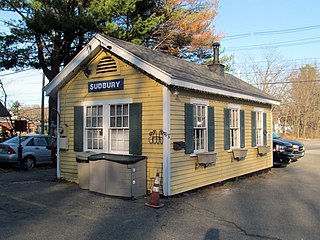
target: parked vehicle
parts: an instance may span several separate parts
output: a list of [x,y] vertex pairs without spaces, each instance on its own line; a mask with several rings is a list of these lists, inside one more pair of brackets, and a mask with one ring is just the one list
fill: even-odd
[[294,157],[292,160],[292,161],[296,161],[300,158],[304,156],[305,152],[305,148],[303,143],[297,141],[285,139],[280,137],[277,133],[273,132],[273,139],[284,142],[288,142],[292,144]]
[[51,160],[51,146],[53,139],[51,136],[47,135],[33,134],[34,135],[28,134],[30,135],[17,136],[5,141],[0,144],[0,163],[5,163],[18,164],[18,147],[20,141],[22,148],[22,158],[21,167],[29,170],[33,168],[37,164],[49,164]]
[[291,163],[291,162],[294,158],[295,157],[293,153],[293,146],[290,142],[284,141],[283,142],[281,138],[277,138],[273,133],[273,165],[276,166],[286,166]]

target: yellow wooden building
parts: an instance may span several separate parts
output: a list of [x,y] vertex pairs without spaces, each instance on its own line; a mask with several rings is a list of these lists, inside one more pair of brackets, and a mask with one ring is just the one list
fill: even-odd
[[272,164],[272,136],[272,105],[278,105],[279,101],[241,80],[225,72],[218,60],[218,46],[214,46],[215,52],[215,62],[209,66],[192,63],[123,41],[97,34],[82,50],[45,88],[47,95],[57,94],[59,123],[60,129],[58,139],[58,176],[72,181],[78,181],[76,157],[77,152],[88,151],[127,155],[142,155],[147,157],[146,178],[146,188],[151,191],[155,176],[159,171],[161,182],[161,193],[166,196],[173,195],[243,175],[270,168]]

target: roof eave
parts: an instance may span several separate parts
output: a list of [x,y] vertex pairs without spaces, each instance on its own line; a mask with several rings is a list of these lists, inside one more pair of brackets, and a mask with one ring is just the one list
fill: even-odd
[[126,60],[145,72],[158,79],[168,86],[172,85],[176,86],[210,93],[223,95],[229,97],[276,105],[280,105],[279,101],[274,100],[262,97],[253,96],[219,89],[198,84],[175,78],[168,73],[148,62],[144,60],[125,49],[114,43],[105,37],[99,34],[97,34],[69,63],[50,83],[45,86],[44,90],[48,96],[52,96],[65,84],[70,80],[79,72],[81,65],[86,63],[103,48],[112,53]]
[[255,96],[244,94],[228,91],[212,87],[205,86],[197,84],[184,81],[180,79],[173,79],[172,82],[173,85],[179,87],[201,91],[209,93],[221,95],[229,97],[252,101],[274,105],[280,105],[280,101],[275,100],[262,97]]
[[50,83],[46,85],[44,89],[47,95],[50,96],[54,95],[60,88],[74,76],[77,74],[80,69],[80,66],[90,59],[93,56],[99,52],[101,48],[105,48],[110,52],[121,57],[122,58],[133,64],[147,73],[153,76],[162,81],[167,85],[171,85],[171,75],[146,61],[142,59],[123,48],[113,43],[113,42],[99,34],[97,34],[70,62]]
[[57,76],[44,87],[44,91],[45,91],[47,96],[52,96],[67,82],[74,76],[77,74],[80,69],[81,65],[88,61],[93,56],[99,52],[100,48],[100,42],[95,37],[71,60],[63,70],[59,72]]

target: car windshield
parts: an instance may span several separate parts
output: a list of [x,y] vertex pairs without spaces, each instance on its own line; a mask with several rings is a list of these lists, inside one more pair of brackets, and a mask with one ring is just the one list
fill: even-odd
[[[10,144],[19,144],[19,136],[16,136],[14,137],[3,142],[3,143]],[[21,136],[21,142],[25,141],[27,139],[31,137],[29,136]]]
[[273,132],[273,139],[281,138],[277,133]]

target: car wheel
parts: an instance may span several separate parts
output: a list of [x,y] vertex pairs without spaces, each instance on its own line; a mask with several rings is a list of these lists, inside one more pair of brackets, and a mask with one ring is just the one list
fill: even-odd
[[24,160],[23,165],[25,169],[25,170],[29,171],[30,170],[34,167],[35,163],[34,159],[33,159],[30,157],[26,157]]

